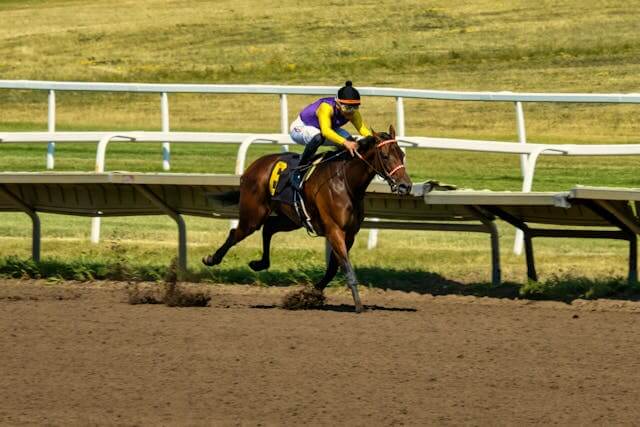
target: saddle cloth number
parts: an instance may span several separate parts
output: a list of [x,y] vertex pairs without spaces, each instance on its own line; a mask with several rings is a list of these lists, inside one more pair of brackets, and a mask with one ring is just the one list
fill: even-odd
[[283,161],[278,161],[274,167],[271,173],[269,181],[269,189],[272,196],[275,195],[276,190],[281,174],[287,167],[287,163]]

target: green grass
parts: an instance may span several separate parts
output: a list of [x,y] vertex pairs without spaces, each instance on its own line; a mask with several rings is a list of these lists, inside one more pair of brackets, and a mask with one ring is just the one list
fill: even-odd
[[[451,293],[482,296],[542,298],[566,300],[582,297],[638,295],[637,289],[628,286],[622,277],[626,274],[626,244],[618,241],[599,241],[595,244],[579,239],[536,239],[535,244],[540,284],[527,284],[524,258],[511,254],[514,235],[511,227],[500,224],[502,267],[504,285],[496,288],[490,285],[490,262],[489,239],[486,235],[469,233],[419,232],[380,230],[378,248],[366,250],[367,231],[360,233],[351,252],[351,256],[361,283],[369,286],[438,295]],[[164,217],[103,218],[102,239],[96,246],[89,243],[90,219],[42,214],[43,241],[42,246],[43,261],[37,265],[30,261],[30,224],[25,215],[3,214],[0,228],[3,244],[0,254],[0,277],[44,277],[79,280],[107,279],[120,280],[162,280],[177,250],[177,232],[171,220]],[[228,232],[228,222],[203,218],[187,217],[188,255],[188,270],[183,279],[195,282],[237,283],[251,285],[285,286],[293,284],[312,283],[320,279],[324,271],[324,239],[312,239],[300,230],[275,236],[272,249],[272,265],[269,271],[256,273],[250,270],[247,263],[261,256],[260,234],[253,235],[232,249],[219,267],[205,269],[199,261],[201,257],[212,252],[223,242]],[[345,278],[339,275],[332,285],[345,286]]]
[[[235,0],[166,2],[158,0],[107,2],[81,0],[25,1],[0,1],[0,78],[81,81],[338,85],[351,78],[356,85],[470,91],[563,92],[637,92],[640,85],[640,35],[636,29],[640,4],[617,0],[552,2],[496,1],[331,1],[318,5],[290,0],[276,1]],[[524,260],[510,253],[514,230],[502,224],[501,247],[506,288],[489,290],[489,249],[487,236],[458,233],[380,231],[380,247],[366,251],[366,232],[359,236],[352,255],[362,282],[377,286],[431,293],[464,293],[559,298],[554,292],[573,297],[623,294],[629,290],[606,281],[625,274],[627,247],[621,242],[537,239],[535,245],[542,285],[525,283]],[[168,218],[104,219],[102,243],[88,244],[89,219],[43,215],[43,262],[36,266],[28,262],[30,225],[25,215],[1,214],[0,274],[89,279],[115,277],[153,280],[161,278],[175,253],[176,227]],[[253,236],[232,251],[219,269],[204,269],[197,260],[225,240],[227,222],[189,217],[189,279],[278,285],[318,280],[323,270],[323,242],[298,232],[275,237],[272,270],[257,274],[249,270],[246,263],[260,254],[260,237]],[[637,105],[527,103],[525,107],[528,141],[547,143],[640,143]],[[513,103],[451,102],[406,99],[406,134],[511,141],[517,140]],[[170,99],[171,130],[255,132],[279,132],[278,98],[274,96],[171,94]],[[57,92],[57,130],[160,130],[158,94]],[[428,150],[408,150],[408,169],[414,181],[433,179],[474,189],[519,190],[521,185],[518,157]],[[639,187],[636,157],[567,158],[542,156],[537,167],[533,190],[565,190],[577,184]],[[47,130],[47,92],[4,90],[0,92],[0,131]],[[237,147],[172,144],[172,172],[233,172]],[[107,170],[161,171],[160,144],[112,143],[107,152]],[[7,145],[0,145],[0,171],[44,171],[46,145]],[[95,144],[57,144],[56,171],[94,170]],[[372,128],[382,131],[395,121],[394,99],[366,97],[361,111]],[[314,97],[289,96],[289,119]],[[251,148],[249,161],[274,149],[270,147]]]

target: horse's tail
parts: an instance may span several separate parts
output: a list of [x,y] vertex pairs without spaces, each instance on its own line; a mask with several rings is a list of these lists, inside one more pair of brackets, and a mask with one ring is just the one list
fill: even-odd
[[224,205],[234,205],[239,204],[240,198],[240,190],[231,190],[222,193],[210,194],[208,196],[209,198],[220,202]]

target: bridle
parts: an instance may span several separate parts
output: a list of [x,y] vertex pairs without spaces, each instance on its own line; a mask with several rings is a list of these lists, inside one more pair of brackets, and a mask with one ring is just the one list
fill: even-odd
[[398,182],[393,178],[393,174],[394,174],[401,169],[405,168],[404,162],[402,162],[391,170],[392,171],[387,171],[384,162],[382,161],[380,148],[388,144],[397,143],[397,139],[388,139],[377,143],[375,147],[376,153],[376,157],[380,166],[382,170],[377,168],[363,157],[358,151],[355,152],[357,156],[371,168],[376,174],[382,178],[388,183],[391,188],[392,192],[396,192],[398,188]]

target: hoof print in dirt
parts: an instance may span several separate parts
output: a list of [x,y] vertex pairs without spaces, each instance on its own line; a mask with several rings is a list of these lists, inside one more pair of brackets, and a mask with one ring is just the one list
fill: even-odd
[[287,294],[283,299],[282,304],[282,308],[289,310],[293,310],[316,309],[322,307],[325,303],[326,299],[322,291],[317,290],[314,288],[305,288],[301,290]]

